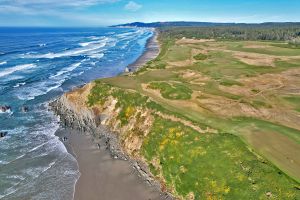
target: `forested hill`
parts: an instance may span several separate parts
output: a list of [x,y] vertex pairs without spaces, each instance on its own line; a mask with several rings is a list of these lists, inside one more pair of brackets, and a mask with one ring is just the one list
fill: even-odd
[[124,24],[122,24],[111,26],[114,27],[125,27],[123,26],[130,27],[152,27],[156,28],[161,27],[205,27],[224,26],[229,26],[258,27],[270,27],[275,26],[279,27],[292,26],[299,26],[300,28],[300,22],[276,22],[256,23],[225,23],[205,22],[192,22],[180,21],[176,21],[174,22],[154,22],[150,23],[136,22]]
[[160,22],[148,23],[137,22],[133,23],[125,24],[114,26],[115,27],[149,27],[158,28],[158,29],[164,37],[176,38],[180,38],[184,37],[191,38],[219,39],[230,40],[264,40],[283,41],[287,41],[292,44],[296,45],[300,45],[300,22],[272,22],[257,24],[235,23],[221,23],[199,22]]

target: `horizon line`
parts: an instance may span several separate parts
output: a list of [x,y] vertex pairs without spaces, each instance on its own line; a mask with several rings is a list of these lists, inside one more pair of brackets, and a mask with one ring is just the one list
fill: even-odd
[[136,21],[134,22],[130,22],[118,24],[104,25],[99,25],[79,26],[59,26],[61,25],[55,26],[44,26],[40,25],[26,26],[28,25],[20,26],[13,26],[15,25],[9,26],[1,26],[0,24],[0,28],[109,28],[113,26],[118,26],[126,24],[141,23],[147,24],[158,23],[173,23],[177,22],[196,23],[205,23],[224,24],[241,24],[256,25],[270,23],[300,23],[300,21],[276,21],[256,22],[223,22],[203,21],[160,21],[148,22]]

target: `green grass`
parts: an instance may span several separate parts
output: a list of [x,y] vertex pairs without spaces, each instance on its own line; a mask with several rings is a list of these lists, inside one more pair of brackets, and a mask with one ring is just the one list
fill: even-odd
[[231,47],[229,48],[230,50],[246,52],[264,54],[268,55],[283,56],[296,56],[300,54],[300,48],[288,48],[276,45],[278,46],[271,46],[264,48],[248,48],[244,47],[242,44],[234,47]]
[[283,44],[272,44],[272,46],[283,48],[296,49],[300,49],[300,45],[298,44],[293,44],[287,43],[289,44],[285,43],[281,43]]
[[219,89],[218,82],[214,81],[208,81],[201,89],[204,93],[213,94],[213,95],[222,96],[230,99],[237,100],[238,100],[243,97],[238,95],[237,95],[226,92]]
[[161,95],[165,98],[167,99],[176,100],[186,100],[191,98],[192,90],[184,85],[183,84],[175,83],[170,84],[165,82],[151,82],[148,87],[152,89],[155,89],[160,90]]
[[287,102],[293,106],[296,111],[300,112],[300,96],[295,95],[293,96],[285,96],[284,98]]
[[249,117],[236,117],[232,119],[231,126],[234,127],[240,127],[237,129],[241,129],[244,127],[248,127],[253,126],[261,130],[262,131],[270,131],[285,135],[292,139],[294,141],[300,144],[300,131],[289,127],[267,121]]
[[195,199],[267,199],[266,193],[270,192],[278,199],[295,199],[300,197],[299,191],[295,187],[296,183],[271,164],[261,158],[256,157],[237,136],[223,133],[219,134],[201,134],[188,127],[178,123],[162,119],[156,116],[155,121],[149,136],[144,140],[142,153],[151,165],[151,172],[156,175],[162,174],[165,178],[167,187],[173,191],[176,195],[186,198],[190,192],[193,192]]
[[235,85],[239,86],[243,86],[243,84],[237,81],[230,79],[222,79],[219,83],[220,85],[227,86],[233,86]]
[[170,47],[167,52],[165,56],[165,60],[166,59],[171,62],[183,61],[189,59],[190,59],[191,53],[191,48],[186,46],[183,46],[175,45],[171,47]]
[[232,56],[232,54],[227,52],[211,52],[210,54],[210,58],[203,62],[198,62],[194,64],[193,69],[198,71],[216,80],[223,79],[221,78],[231,79],[235,79],[245,77],[250,77],[255,76],[266,73],[269,73],[282,70],[281,68],[273,68],[269,66],[259,66],[249,65],[240,61]]
[[262,108],[260,107],[267,108],[272,108],[272,106],[263,101],[259,100],[253,100],[251,103],[251,105],[255,108]]
[[208,56],[204,54],[200,53],[195,56],[194,57],[195,60],[204,60],[208,58]]

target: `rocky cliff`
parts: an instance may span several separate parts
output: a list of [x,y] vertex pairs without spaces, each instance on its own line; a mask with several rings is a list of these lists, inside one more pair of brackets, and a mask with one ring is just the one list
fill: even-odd
[[74,90],[65,94],[50,104],[55,113],[60,117],[61,125],[80,130],[85,133],[101,139],[104,141],[110,151],[113,158],[128,160],[139,173],[144,180],[160,189],[161,188],[161,184],[155,180],[149,170],[145,160],[139,153],[143,142],[143,139],[149,132],[154,119],[149,109],[142,108],[126,109],[126,114],[130,115],[128,123],[121,125],[121,121],[119,117],[122,108],[117,107],[118,100],[111,96],[107,96],[105,101],[102,105],[98,104],[95,106],[88,106],[87,101],[92,88],[94,87],[94,83],[89,83],[83,87]]

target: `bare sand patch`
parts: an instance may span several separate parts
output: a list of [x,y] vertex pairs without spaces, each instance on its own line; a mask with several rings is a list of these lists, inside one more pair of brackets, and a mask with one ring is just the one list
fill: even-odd
[[203,75],[199,72],[193,70],[187,69],[189,70],[183,70],[178,72],[179,76],[193,84],[200,85],[205,85],[205,82],[209,81],[211,79],[208,77]]
[[270,46],[259,44],[247,44],[249,45],[245,45],[244,48],[248,48],[261,49],[269,47]]
[[168,63],[167,68],[178,67],[185,67],[193,64],[193,61],[189,59],[183,61],[169,62]]
[[261,66],[270,66],[275,67],[274,61],[276,60],[275,57],[271,56],[264,55],[260,54],[244,52],[234,52],[233,56],[243,62],[250,65]]
[[213,42],[216,40],[212,39],[189,39],[184,37],[184,38],[181,39],[176,41],[176,44],[193,44],[202,43],[209,42]]

